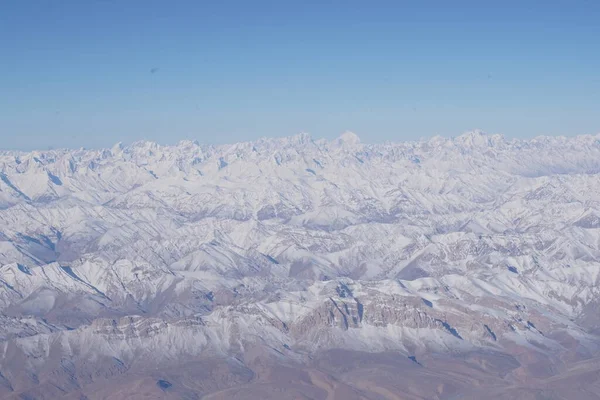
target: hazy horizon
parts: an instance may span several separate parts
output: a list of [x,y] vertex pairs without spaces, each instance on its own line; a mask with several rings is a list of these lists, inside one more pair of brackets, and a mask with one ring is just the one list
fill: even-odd
[[494,5],[470,1],[418,4],[384,1],[369,5],[357,1],[300,4],[228,1],[217,4],[186,1],[173,5],[161,2],[65,1],[61,3],[26,1],[0,5],[0,45],[3,49],[3,61],[0,65],[0,135],[4,148],[23,149],[58,147],[108,147],[117,142],[145,139],[165,143],[186,139],[209,143],[228,143],[309,132],[315,137],[333,138],[345,130],[355,131],[368,142],[403,141],[438,135],[453,136],[476,127],[514,137],[594,133],[600,131],[600,81],[597,74],[600,58],[598,51],[600,3],[594,2],[547,2],[540,5],[512,1]]
[[216,146],[227,145],[232,145],[238,143],[256,142],[262,140],[283,139],[305,134],[315,141],[324,140],[331,141],[335,140],[346,133],[351,133],[359,137],[361,143],[374,145],[387,143],[394,144],[409,142],[420,142],[430,140],[437,137],[441,137],[445,139],[451,139],[473,133],[480,133],[488,136],[495,135],[501,135],[506,141],[517,140],[530,140],[543,137],[558,137],[571,138],[579,136],[600,136],[600,131],[595,133],[575,133],[567,135],[546,135],[542,134],[528,137],[517,137],[495,132],[489,132],[482,129],[470,129],[451,135],[434,135],[418,137],[401,140],[392,138],[378,141],[370,140],[370,136],[365,136],[351,130],[343,131],[334,136],[330,135],[326,137],[313,135],[309,132],[299,132],[288,135],[262,136],[254,138],[249,138],[235,142],[233,141],[202,141],[198,139],[190,138],[180,138],[169,140],[155,140],[143,138],[125,141],[118,141],[105,146],[49,146],[45,148],[38,147],[26,148],[14,148],[0,147],[0,151],[18,151],[22,152],[45,151],[65,149],[70,150],[81,148],[87,150],[109,149],[117,145],[127,146],[135,144],[137,142],[149,142],[158,144],[160,146],[176,146],[182,142],[189,141],[194,142],[199,145],[212,145]]

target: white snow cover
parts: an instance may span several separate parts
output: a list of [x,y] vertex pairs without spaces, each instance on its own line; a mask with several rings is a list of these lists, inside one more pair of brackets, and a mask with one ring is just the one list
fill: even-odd
[[0,367],[18,351],[32,356],[31,369],[44,360],[53,345],[70,357],[110,356],[132,361],[146,350],[158,357],[177,358],[179,354],[229,353],[257,341],[280,350],[284,344],[305,351],[338,347],[372,351],[463,350],[475,347],[501,348],[507,343],[543,343],[549,350],[561,345],[545,332],[564,331],[590,349],[597,338],[590,333],[597,321],[588,314],[597,302],[600,266],[600,136],[540,137],[529,140],[508,140],[476,130],[451,139],[437,137],[419,142],[366,144],[349,131],[332,141],[313,140],[308,134],[210,147],[186,140],[172,147],[144,141],[101,150],[2,151],[0,160]]

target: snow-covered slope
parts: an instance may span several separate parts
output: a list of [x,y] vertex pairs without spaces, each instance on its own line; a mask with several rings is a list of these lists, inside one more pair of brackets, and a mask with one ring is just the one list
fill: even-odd
[[[597,353],[599,319],[595,308],[600,294],[600,135],[512,140],[475,131],[450,139],[438,138],[417,142],[365,145],[350,131],[333,141],[315,140],[306,135],[221,146],[205,146],[186,141],[170,147],[144,141],[102,150],[61,150],[0,153],[0,393],[22,393],[44,383],[37,377],[67,360],[118,359],[124,370],[138,363],[157,363],[182,357],[227,356],[245,353],[248,346],[260,344],[281,357],[300,361],[323,349],[375,352],[395,351],[407,355],[481,350],[520,354],[524,348],[560,363],[592,356]],[[73,371],[76,388],[83,386]]]

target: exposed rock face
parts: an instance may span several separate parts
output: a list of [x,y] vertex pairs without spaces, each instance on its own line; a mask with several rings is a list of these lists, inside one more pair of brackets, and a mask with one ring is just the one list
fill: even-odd
[[518,141],[474,131],[456,138],[370,146],[348,131],[335,141],[313,140],[307,135],[222,146],[202,146],[190,141],[167,147],[145,141],[105,150],[59,150],[25,153],[0,151],[0,398],[201,398],[281,398],[284,387],[290,398],[300,394],[315,398],[481,398],[484,394],[498,398],[579,398],[561,386],[583,381],[593,399],[598,352],[600,251],[600,137],[546,138]]

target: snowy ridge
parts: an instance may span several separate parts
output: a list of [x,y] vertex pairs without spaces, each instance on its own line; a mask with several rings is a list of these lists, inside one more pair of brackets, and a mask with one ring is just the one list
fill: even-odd
[[[592,357],[598,348],[596,307],[600,285],[600,135],[512,140],[475,131],[450,139],[438,137],[417,142],[370,145],[348,131],[333,141],[315,140],[307,135],[209,147],[188,140],[171,147],[143,141],[102,150],[0,151],[0,375],[20,390],[36,384],[31,376],[53,367],[57,359],[118,359],[124,367],[170,359],[239,354],[257,343],[280,357],[299,360],[323,349],[346,349],[372,352],[397,351],[407,355],[485,350],[511,353],[522,347],[549,357],[570,352],[575,341],[577,357]],[[25,361],[26,369],[14,367]]]

